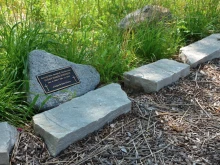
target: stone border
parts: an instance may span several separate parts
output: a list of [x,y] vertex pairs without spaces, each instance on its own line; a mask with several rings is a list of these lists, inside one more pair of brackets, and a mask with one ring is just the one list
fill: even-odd
[[179,56],[183,62],[188,64],[180,63],[172,60],[164,59],[140,67],[124,73],[124,82],[126,87],[132,88],[135,90],[143,90],[148,93],[153,92],[157,92],[163,87],[168,85],[176,81],[181,77],[187,76],[190,72],[190,67],[196,67],[198,64],[206,62],[215,58],[220,58],[220,34],[213,34],[203,39],[189,45],[180,49],[180,54]]
[[34,129],[36,134],[40,135],[44,139],[49,151],[52,156],[58,155],[62,150],[66,148],[71,144],[83,138],[89,134],[99,129],[105,125],[105,124],[110,122],[117,117],[131,110],[131,102],[128,98],[126,93],[122,90],[120,85],[113,83],[100,88],[90,92],[80,97],[78,97],[68,102],[64,103],[59,106],[52,109],[36,115],[33,117]]
[[180,53],[179,57],[181,58],[184,63],[188,63],[191,67],[195,67],[198,65],[207,61],[209,61],[215,58],[220,58],[220,33],[216,33],[218,34],[213,34],[203,39],[193,43],[187,46],[180,49]]
[[[220,58],[220,34],[213,34],[201,40],[180,49],[180,57],[185,64],[180,63],[172,60],[164,59],[158,61],[154,63],[146,65],[128,72],[124,73],[125,81],[124,79],[126,85],[133,88],[138,89],[142,88],[147,92],[155,92],[165,86],[177,81],[180,77],[184,77],[188,75],[190,67],[195,67],[199,64],[206,62],[215,58]],[[126,94],[120,90],[119,85],[115,84],[107,86],[108,90],[111,94],[111,98],[115,98],[117,99],[110,104],[114,105],[116,100],[121,100],[118,96],[122,96],[112,90],[113,87],[117,89],[117,91],[123,95],[124,105],[122,103],[118,108],[114,108],[113,107],[113,112],[118,112],[114,110],[119,108],[119,113],[107,115],[103,114],[101,121],[96,119],[91,124],[87,123],[81,128],[83,129],[88,126],[90,130],[87,129],[87,133],[93,132],[103,126],[107,122],[103,122],[107,119],[110,122],[116,117],[120,115],[129,111],[131,107],[131,103],[128,99]],[[6,123],[8,122],[1,122],[0,127],[1,134],[0,135],[1,139],[0,148],[0,164],[7,165],[9,164],[9,153],[18,137],[18,134],[16,128]],[[58,149],[51,154],[55,156],[61,151],[60,150],[64,149],[71,143],[75,141],[75,140],[68,139],[73,135],[67,133],[67,138],[70,142],[64,147],[57,145]],[[97,99],[101,107],[107,105],[106,100],[105,102],[100,98]],[[73,138],[77,140],[87,135],[79,136],[78,131],[74,136],[77,136]],[[102,88],[92,91],[90,95],[94,97],[94,93],[103,89]],[[46,114],[49,112],[45,112],[45,114],[39,114],[34,117],[34,121],[36,121],[38,117]],[[58,132],[53,133],[63,139],[63,135]],[[97,122],[103,121],[98,127],[94,127],[94,123],[99,123]],[[35,131],[36,129],[38,134],[40,126],[38,126],[35,122]],[[52,141],[59,142],[59,140],[55,137]],[[151,88],[145,86],[150,83]],[[78,98],[77,100],[82,100],[82,98]],[[147,72],[149,68],[151,72]],[[62,125],[66,125],[64,122]],[[87,103],[86,99],[84,102]],[[53,114],[51,117],[54,118]],[[72,102],[77,102],[73,100]],[[49,133],[51,137],[52,134]],[[50,141],[47,142],[50,143]]]
[[187,76],[190,72],[190,66],[187,64],[180,63],[173,60],[163,59],[149,64],[124,73],[124,83],[126,87],[135,89],[137,91],[143,90],[148,93],[152,92],[156,92],[158,91],[165,86],[177,81],[179,78]]
[[18,133],[15,127],[12,126],[6,122],[0,122],[0,165],[9,165],[9,161],[10,157],[9,155],[14,145],[18,138]]

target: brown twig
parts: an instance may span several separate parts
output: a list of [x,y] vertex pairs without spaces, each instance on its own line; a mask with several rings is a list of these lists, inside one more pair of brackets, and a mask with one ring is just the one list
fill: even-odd
[[[170,146],[172,143],[169,143],[168,145],[161,149],[155,152],[153,152],[153,154],[157,154],[157,153],[161,152]],[[152,154],[148,155],[141,159],[141,160],[144,159],[145,159],[151,156],[151,155]]]
[[195,100],[196,102],[206,115],[210,118],[211,118],[207,111],[202,107],[198,100],[198,99],[195,98]]

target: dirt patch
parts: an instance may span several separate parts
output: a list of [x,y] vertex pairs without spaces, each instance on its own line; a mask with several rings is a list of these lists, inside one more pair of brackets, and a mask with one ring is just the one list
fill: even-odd
[[158,92],[153,94],[137,93],[130,93],[130,90],[124,89],[128,94],[133,103],[132,111],[129,113],[118,118],[103,128],[80,141],[71,145],[54,158],[50,156],[45,144],[42,139],[34,135],[31,124],[20,132],[20,137],[12,153],[11,160],[11,164],[45,164],[76,165],[80,164],[91,165],[110,165],[127,164],[131,165],[136,164],[141,165],[150,164],[191,164],[209,164],[216,165],[220,164],[220,59],[215,59],[192,70],[190,75],[169,86],[164,88]]

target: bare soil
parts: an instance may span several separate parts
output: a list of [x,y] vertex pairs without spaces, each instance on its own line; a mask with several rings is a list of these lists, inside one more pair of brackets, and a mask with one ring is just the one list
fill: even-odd
[[31,124],[27,125],[25,129],[20,130],[20,137],[13,150],[11,156],[11,164],[16,165],[20,164],[47,165],[53,164],[62,165],[122,165],[172,165],[176,164],[197,165],[220,165],[220,59],[215,59],[196,68],[191,70],[191,74],[185,78],[181,79],[177,82],[162,89],[159,92],[150,94],[142,93],[133,93],[131,90],[123,88],[127,93],[133,104],[131,112],[116,119],[98,131],[91,134],[82,140],[76,143],[71,145],[56,157],[51,157],[43,140],[34,134]]

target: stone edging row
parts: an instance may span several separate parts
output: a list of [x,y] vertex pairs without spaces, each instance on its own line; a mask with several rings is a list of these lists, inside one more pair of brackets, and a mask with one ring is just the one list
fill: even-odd
[[[126,93],[121,88],[119,84],[110,84],[81,96],[52,109],[39,114],[33,117],[34,127],[35,132],[43,138],[52,156],[55,156],[72,143],[80,139],[104,126],[106,123],[110,122],[121,114],[129,112],[131,109],[131,102],[127,97]],[[138,90],[143,90],[146,92],[155,92],[168,85],[176,81],[181,77],[187,76],[190,72],[190,67],[196,67],[197,65],[215,58],[220,58],[220,34],[213,34],[201,40],[180,49],[180,57],[185,64],[171,60],[163,59],[147,65],[142,66],[133,70],[124,73],[124,80],[125,86]],[[18,137],[18,133],[15,127],[11,126],[5,122],[1,122],[0,125],[0,164],[5,165],[9,165],[9,155]]]

